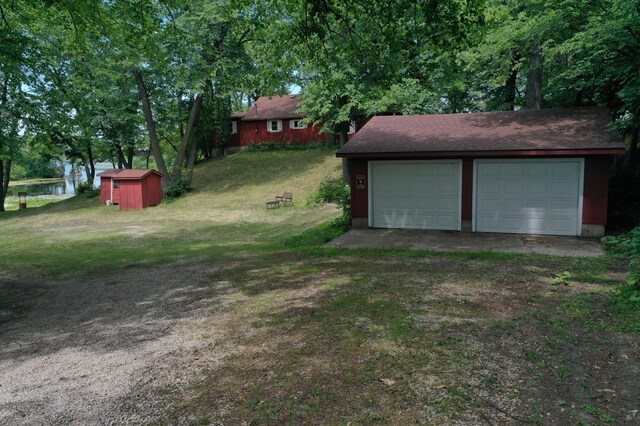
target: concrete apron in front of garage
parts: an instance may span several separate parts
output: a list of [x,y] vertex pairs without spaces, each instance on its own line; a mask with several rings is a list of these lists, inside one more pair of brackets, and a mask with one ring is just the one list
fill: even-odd
[[452,231],[437,231],[386,229],[369,229],[361,230],[353,229],[326,244],[327,247],[362,248],[402,248],[418,250],[451,251],[492,251],[513,253],[553,255],[580,257],[591,257],[604,255],[604,251],[598,239],[594,239],[565,236],[546,236],[510,234],[482,233],[464,233]]

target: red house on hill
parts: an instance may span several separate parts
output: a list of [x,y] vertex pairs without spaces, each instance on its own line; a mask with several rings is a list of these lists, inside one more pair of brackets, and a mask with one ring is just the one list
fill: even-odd
[[[304,125],[302,121],[308,115],[298,112],[299,106],[300,94],[268,97],[260,97],[247,112],[234,112],[231,116],[231,138],[228,147],[240,147],[268,142],[285,143],[296,143],[305,144],[326,141],[328,133],[320,133],[322,126]],[[353,125],[350,129],[350,134],[356,133]]]

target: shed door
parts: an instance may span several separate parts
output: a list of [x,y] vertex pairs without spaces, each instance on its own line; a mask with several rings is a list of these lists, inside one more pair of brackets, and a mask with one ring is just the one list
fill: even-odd
[[443,161],[390,161],[370,162],[370,227],[381,228],[435,229],[442,230],[460,230],[461,161],[457,160],[447,160]]
[[537,160],[477,160],[475,164],[476,168],[475,215],[475,230],[482,232],[517,233],[561,235],[579,235],[581,191],[583,167],[581,159],[539,159]]

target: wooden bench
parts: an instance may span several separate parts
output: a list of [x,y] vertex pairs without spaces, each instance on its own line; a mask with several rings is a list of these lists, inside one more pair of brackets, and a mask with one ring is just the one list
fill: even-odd
[[278,200],[270,200],[265,203],[266,204],[266,208],[279,207],[280,205],[280,201]]
[[282,196],[276,196],[276,201],[277,201],[284,206],[290,205],[293,206],[293,194],[290,192],[284,192]]

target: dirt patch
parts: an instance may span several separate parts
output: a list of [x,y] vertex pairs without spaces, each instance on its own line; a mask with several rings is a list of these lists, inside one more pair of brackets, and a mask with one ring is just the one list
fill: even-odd
[[216,345],[223,331],[210,327],[204,329],[197,326],[204,319],[222,318],[234,297],[234,290],[224,281],[211,281],[223,271],[219,266],[199,262],[145,269],[129,269],[101,277],[65,282],[41,282],[27,287],[3,281],[8,287],[21,289],[2,302],[0,312],[9,312],[0,335],[0,424],[85,424],[146,422],[160,418],[168,407],[159,406],[152,396],[154,389],[170,387],[178,392],[197,379],[199,374],[219,362],[225,354]]

